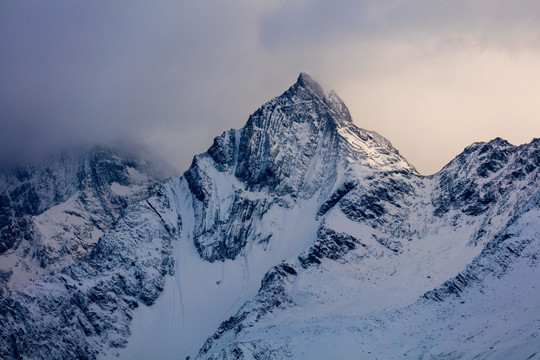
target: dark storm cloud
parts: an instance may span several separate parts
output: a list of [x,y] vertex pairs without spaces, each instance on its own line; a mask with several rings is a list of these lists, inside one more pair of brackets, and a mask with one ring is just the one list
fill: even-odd
[[[183,134],[211,122],[216,124],[219,113],[210,111],[213,102],[222,112],[230,101],[219,97],[227,97],[226,78],[238,70],[231,55],[237,55],[235,49],[228,50],[235,39],[241,40],[237,23],[231,20],[243,21],[242,16],[233,16],[238,6],[215,3],[104,1],[81,2],[65,1],[24,1],[4,2],[0,9],[0,162],[17,161],[55,150],[59,147],[111,142],[120,139],[127,141],[151,142],[151,137],[164,133],[177,132],[181,143]],[[183,139],[189,142],[194,136]]]
[[3,4],[0,13],[0,65],[2,81],[0,92],[2,128],[2,160],[14,156],[8,149],[18,148],[17,155],[35,155],[52,147],[100,141],[109,142],[112,136],[119,135],[119,128],[129,123],[133,128],[125,128],[128,138],[132,130],[142,125],[141,119],[137,114],[145,111],[139,106],[142,94],[133,89],[144,85],[145,79],[137,70],[140,65],[140,57],[145,55],[139,49],[142,44],[147,49],[143,35],[144,22],[138,21],[136,12],[130,6],[123,9],[119,2],[105,2],[89,3],[64,1],[58,2],[21,1]]

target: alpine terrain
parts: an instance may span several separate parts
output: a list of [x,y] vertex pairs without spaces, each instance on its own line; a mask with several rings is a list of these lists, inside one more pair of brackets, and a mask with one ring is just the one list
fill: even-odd
[[[223,132],[206,152],[196,156],[184,175],[167,179],[152,193],[150,169],[131,163],[94,178],[88,159],[80,163],[67,159],[33,171],[9,173],[1,177],[2,273],[5,295],[0,304],[0,357],[7,359],[283,359],[510,359],[540,359],[540,284],[538,280],[540,249],[540,139],[516,147],[501,139],[472,144],[434,176],[421,176],[382,135],[356,127],[346,106],[333,91],[326,92],[304,72],[293,86],[255,111],[242,129]],[[120,160],[112,154],[106,164]]]
[[19,290],[29,282],[49,272],[55,272],[89,254],[101,235],[109,230],[128,204],[136,202],[149,196],[170,171],[167,166],[139,151],[116,148],[99,147],[88,151],[66,152],[49,158],[43,163],[0,170],[0,298],[13,290]]

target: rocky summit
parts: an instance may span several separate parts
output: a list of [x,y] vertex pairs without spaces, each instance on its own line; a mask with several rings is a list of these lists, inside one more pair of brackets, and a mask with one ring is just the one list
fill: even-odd
[[[116,357],[123,359],[383,359],[394,358],[443,359],[540,359],[540,322],[538,270],[540,251],[540,139],[516,147],[499,138],[470,146],[435,175],[422,176],[382,135],[356,127],[345,104],[333,91],[327,92],[304,72],[293,86],[255,111],[242,129],[226,131],[215,139],[207,152],[196,156],[186,173],[149,187],[151,176],[138,165],[107,156],[106,166],[86,176],[89,167],[61,161],[48,171],[13,173],[1,178],[2,257],[43,247],[44,234],[59,234],[45,257],[22,257],[47,261],[47,273],[6,292],[0,303],[0,357],[8,359],[102,359]],[[2,275],[8,285],[17,267],[3,262]],[[133,194],[134,186],[142,191],[126,200],[114,196]]]

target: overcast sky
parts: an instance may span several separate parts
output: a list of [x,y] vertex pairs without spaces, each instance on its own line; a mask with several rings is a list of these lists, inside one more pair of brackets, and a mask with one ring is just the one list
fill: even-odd
[[349,107],[355,123],[360,127],[376,131],[389,139],[400,152],[424,174],[434,173],[472,142],[489,140],[498,136],[518,145],[540,136],[540,4],[537,0],[369,1],[296,0],[290,1],[134,1],[13,0],[0,2],[0,165],[25,159],[33,159],[63,147],[122,141],[144,143],[183,172],[194,154],[206,151],[215,136],[228,129],[242,127],[252,112],[269,99],[279,95],[295,82],[299,72],[307,72],[327,89],[334,89]]

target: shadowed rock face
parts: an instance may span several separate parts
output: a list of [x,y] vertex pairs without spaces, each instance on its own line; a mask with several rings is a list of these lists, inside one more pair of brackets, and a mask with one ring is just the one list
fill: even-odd
[[479,215],[487,211],[492,203],[512,189],[515,183],[527,180],[525,186],[535,186],[538,180],[537,176],[529,176],[538,172],[540,156],[538,148],[538,139],[534,140],[529,144],[516,147],[502,139],[498,138],[486,143],[476,143],[466,148],[464,152],[443,168],[438,175],[439,179],[440,196],[433,199],[437,207],[435,214],[439,215],[453,208],[459,208],[464,213],[470,215]]
[[[414,278],[417,294],[399,307],[412,306],[414,314],[422,313],[420,305],[440,304],[457,298],[484,279],[502,277],[507,269],[527,255],[527,262],[534,264],[538,239],[515,229],[535,221],[528,219],[538,206],[540,140],[516,148],[501,139],[471,145],[437,174],[424,178],[380,134],[355,127],[345,105],[334,92],[327,93],[307,74],[301,74],[294,85],[251,115],[243,129],[227,131],[217,138],[207,152],[196,156],[183,176],[164,181],[152,196],[149,182],[135,196],[121,196],[141,180],[141,165],[105,154],[85,160],[84,165],[66,166],[68,190],[53,190],[59,184],[42,189],[25,174],[13,175],[30,186],[19,191],[18,210],[1,210],[9,219],[2,248],[5,255],[41,234],[51,209],[73,202],[66,219],[82,219],[104,233],[97,244],[86,250],[86,257],[7,296],[0,303],[0,358],[69,358],[94,359],[104,354],[110,355],[129,344],[132,318],[141,305],[157,307],[155,303],[183,259],[223,267],[234,263],[251,277],[247,258],[254,247],[262,257],[297,240],[298,232],[282,232],[292,214],[296,220],[308,217],[312,242],[263,268],[258,293],[219,318],[227,318],[208,339],[198,354],[200,359],[301,358],[296,347],[315,333],[312,345],[339,331],[360,333],[350,344],[360,345],[374,330],[391,331],[392,320],[400,321],[399,311],[366,318],[349,313],[332,324],[333,329],[324,328],[331,316],[344,297],[361,303],[352,310],[372,305],[361,291],[380,286],[382,304],[397,297],[385,291],[401,284],[393,278],[418,266],[422,278]],[[462,254],[449,260],[446,256],[454,246],[472,257],[458,269],[447,262],[459,262]],[[302,328],[302,315],[318,319],[311,306],[326,311],[314,328]],[[68,223],[66,233],[83,234],[85,230],[75,221]],[[0,271],[0,280],[13,277],[8,269]],[[214,281],[212,291],[227,285],[227,281]],[[17,198],[16,191],[10,188],[9,198]],[[38,259],[56,259],[45,253]],[[16,211],[26,214],[14,221]],[[233,279],[236,286],[247,279]],[[93,215],[80,215],[83,208]],[[31,201],[40,192],[47,194]]]

